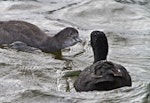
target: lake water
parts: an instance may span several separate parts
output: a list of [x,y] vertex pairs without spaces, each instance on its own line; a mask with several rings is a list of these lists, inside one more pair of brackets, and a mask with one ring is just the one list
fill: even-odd
[[[0,0],[0,21],[9,20],[23,20],[32,23],[36,25],[51,36],[52,36],[62,29],[69,26],[77,28],[79,30],[80,36],[83,40],[83,42],[71,47],[62,50],[64,60],[55,59],[54,55],[45,53],[35,53],[19,52],[15,50],[9,49],[0,49],[0,103],[150,103],[150,0]],[[126,67],[131,76],[133,85],[130,87],[125,87],[109,91],[105,91],[99,92],[100,91],[84,92],[80,93],[76,92],[73,86],[73,82],[77,78],[70,75],[69,73],[73,71],[83,70],[86,67],[92,64],[93,60],[93,53],[89,42],[90,40],[90,33],[94,30],[100,30],[105,32],[108,38],[109,44],[109,52],[108,59],[114,62],[119,63]]]

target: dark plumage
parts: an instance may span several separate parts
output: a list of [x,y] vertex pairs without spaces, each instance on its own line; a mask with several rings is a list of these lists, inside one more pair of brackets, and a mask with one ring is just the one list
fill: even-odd
[[108,49],[108,42],[106,37],[104,33],[99,31],[95,31],[91,33],[91,43],[94,55],[94,63],[100,60],[106,60],[107,59]]
[[75,89],[79,92],[83,91],[87,91],[100,90],[98,91],[110,90],[126,86],[130,86],[132,85],[131,80],[131,78],[126,69],[122,66],[118,64],[108,61],[106,61],[107,56],[108,52],[108,44],[107,39],[104,33],[99,31],[93,31],[91,34],[91,45],[93,49],[94,55],[94,63],[90,66],[86,68],[82,71],[77,79],[74,84]]
[[[1,21],[0,24],[0,46],[2,46],[4,44],[11,44],[15,45],[16,49],[19,48],[20,48],[18,44],[20,41],[20,43],[24,43],[28,46],[38,48],[45,52],[52,52],[60,50],[66,47],[74,45],[78,42],[80,41],[78,32],[75,28],[69,27],[66,28],[57,33],[54,37],[51,37],[46,34],[42,31],[36,26],[30,23],[22,21]],[[17,43],[13,43],[16,42],[17,40]]]

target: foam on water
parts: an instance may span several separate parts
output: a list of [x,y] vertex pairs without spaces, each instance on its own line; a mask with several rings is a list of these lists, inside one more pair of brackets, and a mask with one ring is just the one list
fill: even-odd
[[[149,70],[150,64],[149,65],[150,57],[150,12],[150,2],[146,0],[75,0],[28,0],[0,0],[0,20],[22,20],[30,22],[38,26],[44,31],[48,33],[48,35],[52,35],[64,28],[68,26],[72,26],[78,29],[83,42],[74,46],[67,48],[62,51],[64,59],[60,60],[56,59],[52,54],[42,53],[36,53],[18,52],[14,50],[8,49],[0,49],[0,102],[22,103],[93,103],[140,103],[150,103],[150,94],[149,90],[150,86],[150,68]],[[108,59],[117,63],[119,63],[126,67],[130,74],[131,75],[133,84],[132,87],[126,87],[117,89],[110,91],[106,91],[100,92],[96,91],[79,93],[76,92],[73,86],[73,83],[76,77],[73,77],[71,73],[74,71],[84,70],[83,69],[93,63],[93,53],[91,48],[89,44],[90,34],[94,30],[101,30],[105,32],[108,38],[109,46],[110,49]]]

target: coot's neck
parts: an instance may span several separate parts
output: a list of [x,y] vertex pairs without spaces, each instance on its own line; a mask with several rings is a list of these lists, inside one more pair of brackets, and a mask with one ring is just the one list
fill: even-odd
[[101,60],[107,60],[108,49],[108,45],[107,38],[105,41],[99,42],[95,45],[92,45],[94,56],[94,63]]

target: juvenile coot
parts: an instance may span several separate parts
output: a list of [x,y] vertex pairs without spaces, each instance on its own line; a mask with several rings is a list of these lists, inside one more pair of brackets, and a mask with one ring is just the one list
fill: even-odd
[[[16,48],[20,49],[24,42],[27,46],[34,47],[40,49],[45,52],[54,52],[63,49],[63,48],[71,46],[76,44],[76,43],[81,41],[81,38],[80,40],[78,32],[75,28],[69,27],[66,28],[57,33],[55,36],[51,37],[47,35],[37,27],[37,26],[27,22],[23,21],[1,21],[0,24],[0,46],[2,46],[4,44],[9,44],[14,45]],[[20,45],[18,44],[21,43]],[[17,40],[17,44],[16,42]]]
[[82,71],[77,79],[74,84],[75,89],[79,92],[84,91],[90,91],[97,90],[101,91],[110,90],[126,86],[130,86],[132,85],[131,80],[131,78],[126,69],[122,66],[118,64],[105,60],[107,59],[108,49],[108,44],[107,39],[104,33],[99,31],[93,31],[91,34],[91,45],[93,49],[94,55],[94,63],[90,66],[86,68]]

